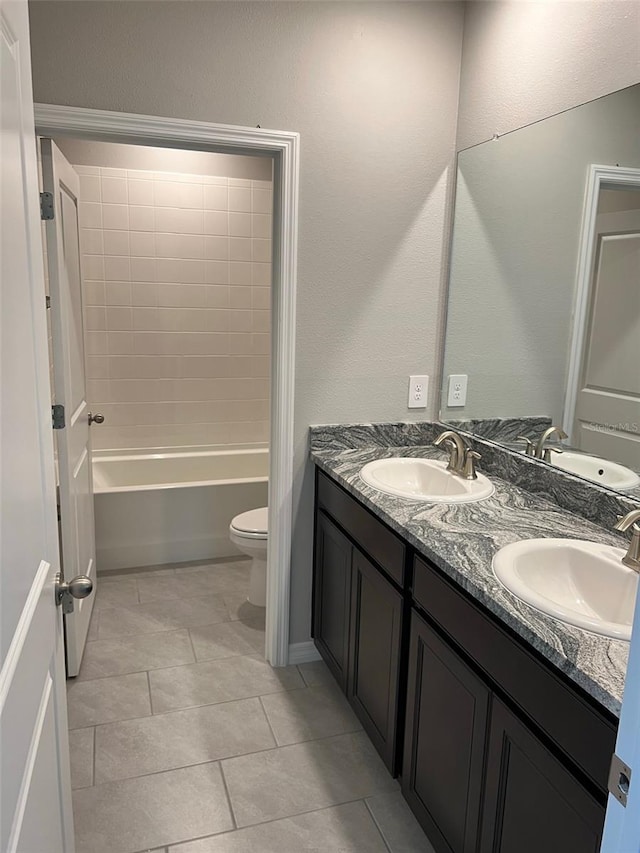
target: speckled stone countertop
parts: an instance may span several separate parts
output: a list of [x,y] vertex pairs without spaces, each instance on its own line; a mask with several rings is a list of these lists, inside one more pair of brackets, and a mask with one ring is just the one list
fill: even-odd
[[362,466],[373,459],[400,455],[444,459],[442,452],[430,445],[442,426],[437,424],[421,424],[419,433],[409,424],[311,427],[311,457],[314,462],[428,559],[609,711],[619,717],[629,646],[627,642],[609,639],[565,624],[545,615],[516,598],[495,577],[491,568],[492,556],[504,545],[523,539],[557,537],[590,540],[625,548],[625,540],[537,495],[490,474],[496,492],[487,500],[465,504],[430,504],[387,495],[367,486],[358,475]]

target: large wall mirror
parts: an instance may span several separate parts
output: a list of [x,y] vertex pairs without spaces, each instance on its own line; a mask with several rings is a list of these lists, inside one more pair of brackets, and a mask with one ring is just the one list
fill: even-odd
[[[635,85],[459,153],[440,420],[530,454],[612,489],[640,498],[640,323],[640,85]],[[543,432],[552,425],[559,428],[544,446],[539,442]]]

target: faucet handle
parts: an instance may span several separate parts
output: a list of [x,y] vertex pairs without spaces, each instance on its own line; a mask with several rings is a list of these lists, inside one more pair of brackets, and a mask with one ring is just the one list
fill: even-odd
[[543,460],[544,461],[549,463],[553,463],[552,462],[551,454],[554,453],[562,455],[563,451],[562,449],[555,447],[547,447],[544,449]]
[[525,447],[524,452],[526,456],[533,457],[535,454],[535,444],[532,440],[525,436],[518,436],[516,440],[525,442]]
[[465,479],[472,480],[477,479],[477,475],[475,467],[476,461],[482,459],[481,454],[471,449],[467,449],[465,456],[463,474]]

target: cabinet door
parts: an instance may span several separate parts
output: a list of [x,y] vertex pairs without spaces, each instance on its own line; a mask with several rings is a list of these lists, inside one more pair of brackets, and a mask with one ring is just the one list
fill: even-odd
[[345,693],[347,684],[349,628],[351,585],[351,568],[353,545],[322,512],[318,512],[316,523],[316,547],[314,571],[314,615],[313,634],[317,648]]
[[411,618],[411,631],[402,787],[404,795],[438,853],[476,853],[485,747],[488,720],[489,690],[475,674],[413,610]]
[[604,809],[531,731],[499,701],[494,699],[489,744],[481,845],[481,853],[598,853],[604,820]]
[[353,552],[352,573],[350,652],[350,666],[348,684],[348,697],[364,728],[392,774],[396,773],[396,745],[400,650],[402,627],[403,597],[355,547]]

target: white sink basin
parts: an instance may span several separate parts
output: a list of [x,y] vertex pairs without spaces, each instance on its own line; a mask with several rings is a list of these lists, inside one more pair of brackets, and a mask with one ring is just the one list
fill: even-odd
[[638,574],[622,564],[621,560],[625,553],[624,549],[580,540],[560,539],[531,539],[507,545],[495,554],[492,564],[493,571],[499,581],[517,597],[539,610],[564,622],[608,637],[625,640],[630,640],[638,578]]
[[566,450],[559,454],[552,454],[552,462],[556,467],[607,487],[619,490],[629,490],[640,486],[640,476],[624,466],[606,459],[577,452]]
[[494,490],[493,484],[482,474],[478,474],[476,480],[467,480],[446,470],[446,462],[410,457],[393,457],[369,462],[361,469],[360,474],[365,483],[382,492],[410,499],[441,503],[464,503],[482,500],[490,496]]

